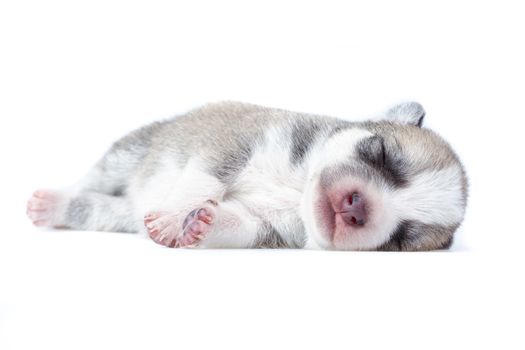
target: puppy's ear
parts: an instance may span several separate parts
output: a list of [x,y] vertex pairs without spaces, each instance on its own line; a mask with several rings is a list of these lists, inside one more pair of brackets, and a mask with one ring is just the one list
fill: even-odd
[[422,127],[425,115],[425,111],[423,107],[420,103],[414,102],[408,102],[404,103],[398,104],[389,109],[386,113],[386,119],[391,121],[396,122],[403,124],[408,124],[417,126]]

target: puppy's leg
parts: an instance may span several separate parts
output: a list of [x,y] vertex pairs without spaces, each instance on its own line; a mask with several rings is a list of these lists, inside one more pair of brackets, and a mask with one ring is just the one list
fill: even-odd
[[155,242],[170,247],[228,247],[232,248],[251,247],[256,240],[260,224],[260,220],[253,215],[239,202],[228,198],[229,189],[228,185],[218,179],[199,158],[190,159],[174,182],[171,172],[158,172],[153,176],[143,181],[144,185],[136,194],[135,200],[137,208],[144,220],[146,231]]
[[241,203],[232,200],[220,202],[213,200],[208,200],[189,212],[150,212],[145,215],[145,225],[151,238],[158,243],[170,247],[230,248],[247,248],[254,247],[260,235],[264,234],[261,220],[247,211]]
[[84,230],[112,231],[121,232],[137,232],[140,228],[137,222],[133,221],[132,210],[127,197],[118,197],[92,192],[85,192],[74,195],[60,192],[52,191],[40,190],[35,192],[28,202],[27,207],[27,214],[36,226],[59,227],[65,227],[73,229]]
[[[61,191],[39,190],[34,193],[27,203],[27,215],[36,226],[57,227],[65,227],[74,229],[85,230],[136,232],[140,230],[140,226],[133,222],[133,211],[128,197],[125,192],[126,188],[118,184],[126,184],[123,178],[130,175],[102,168],[97,164],[80,182],[73,186]],[[114,168],[119,169],[115,161],[111,164]],[[106,161],[108,154],[102,159]]]
[[117,141],[95,165],[81,181],[63,191],[54,191],[40,190],[35,192],[27,204],[27,214],[36,226],[61,227],[67,227],[75,229],[135,232],[141,230],[142,220],[134,220],[132,202],[128,193],[130,180],[148,153],[151,137],[162,123],[155,123],[130,133]]

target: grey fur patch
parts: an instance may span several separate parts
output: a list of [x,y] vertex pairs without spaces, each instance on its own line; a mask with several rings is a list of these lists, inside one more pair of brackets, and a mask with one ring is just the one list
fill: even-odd
[[306,244],[306,236],[304,233],[304,229],[298,230],[304,234],[300,235],[296,235],[292,236],[290,240],[285,240],[279,232],[269,223],[265,221],[261,226],[257,235],[258,237],[254,245],[254,248],[303,248]]
[[93,205],[90,200],[84,197],[80,196],[72,199],[66,211],[66,222],[67,226],[74,228],[80,228],[84,226],[88,220],[91,214],[93,209]]
[[111,195],[116,197],[120,197],[125,196],[126,187],[122,186],[115,188],[115,189]]
[[291,248],[287,243],[271,224],[267,223],[264,223],[259,230],[257,240],[253,248]]
[[152,142],[151,150],[143,163],[139,178],[147,178],[172,155],[178,166],[182,169],[190,158],[194,157],[204,160],[209,172],[220,178],[223,182],[228,183],[232,182],[250,159],[253,152],[262,141],[264,134],[268,126],[281,119],[283,111],[246,104],[230,102],[222,102],[209,104],[167,121]]
[[406,220],[401,222],[391,236],[391,239],[376,249],[382,251],[420,251],[442,249],[447,249],[453,244],[453,234],[459,225],[453,225],[449,227],[446,227],[438,225],[429,225],[419,222]]
[[218,179],[224,183],[228,184],[233,182],[237,176],[244,168],[252,156],[255,145],[246,142],[243,144],[239,144],[236,150],[228,152],[224,154],[222,160],[213,168],[212,172]]
[[300,120],[293,124],[292,123],[290,158],[290,162],[295,165],[301,163],[315,141],[317,137],[323,128],[319,120],[309,119],[311,120]]

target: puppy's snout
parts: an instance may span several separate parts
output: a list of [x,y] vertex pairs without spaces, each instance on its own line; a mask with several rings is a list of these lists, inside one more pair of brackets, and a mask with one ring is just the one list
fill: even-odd
[[352,225],[356,225],[363,226],[367,221],[367,215],[366,204],[364,199],[361,194],[355,192],[343,199],[341,209],[341,215],[343,219],[347,224]]

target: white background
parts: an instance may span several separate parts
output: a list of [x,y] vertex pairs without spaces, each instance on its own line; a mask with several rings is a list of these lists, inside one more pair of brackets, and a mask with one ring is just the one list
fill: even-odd
[[[523,185],[525,48],[525,14],[518,1],[340,1],[51,1],[0,1],[0,148],[1,156],[0,211],[4,219],[0,236],[0,349],[75,349],[310,348],[475,348],[523,349],[524,302],[523,271]],[[451,252],[403,254],[383,253],[242,250],[204,251],[166,249],[136,235],[34,229],[25,217],[25,201],[37,187],[60,187],[76,181],[117,137],[141,125],[184,112],[203,103],[224,99],[234,100],[353,119],[370,116],[401,100],[419,100],[427,110],[426,124],[449,140],[464,162],[470,178],[471,192],[466,218]]]

